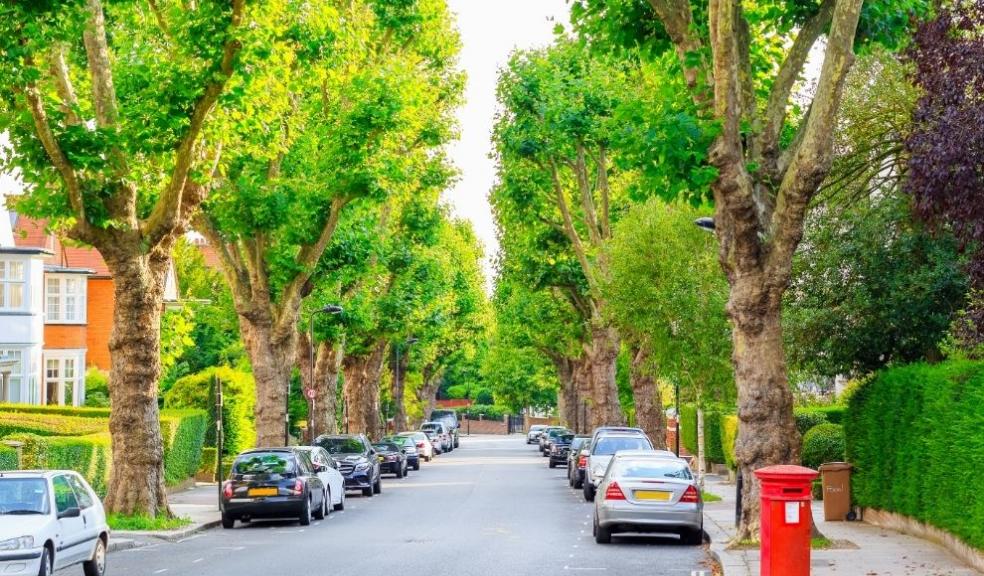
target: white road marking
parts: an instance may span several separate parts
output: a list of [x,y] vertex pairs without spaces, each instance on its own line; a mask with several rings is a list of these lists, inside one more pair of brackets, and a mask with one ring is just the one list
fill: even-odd
[[194,563],[192,564],[201,562],[205,559],[203,558],[200,558],[196,559],[191,563]]
[[168,571],[168,568],[164,568],[155,571],[154,574],[160,574]]

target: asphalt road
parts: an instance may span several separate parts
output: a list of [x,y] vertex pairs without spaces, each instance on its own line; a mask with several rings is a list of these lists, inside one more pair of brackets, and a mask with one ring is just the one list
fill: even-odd
[[385,476],[382,494],[368,499],[349,492],[345,512],[336,512],[304,529],[292,522],[258,522],[231,530],[213,529],[177,543],[157,541],[145,547],[109,554],[108,575],[281,576],[366,576],[404,574],[415,576],[486,576],[505,574],[540,576],[587,573],[621,576],[659,575],[664,576],[710,574],[708,557],[703,547],[681,546],[675,537],[616,538],[611,545],[596,545],[591,536],[591,507],[578,492],[568,488],[564,468],[552,469],[522,437],[462,437],[460,448],[429,463],[403,480]]

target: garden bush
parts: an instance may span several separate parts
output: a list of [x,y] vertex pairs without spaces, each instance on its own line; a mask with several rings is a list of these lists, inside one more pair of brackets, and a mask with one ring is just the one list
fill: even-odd
[[[219,378],[222,382],[223,394],[224,454],[234,455],[255,445],[254,407],[255,403],[255,382],[250,373],[227,367],[214,367],[178,379],[164,396],[164,404],[166,408],[194,408],[206,411],[209,424],[215,421],[214,381]],[[215,427],[208,425],[204,442],[208,446],[216,446]]]
[[493,420],[500,421],[509,414],[508,408],[491,405],[483,405],[476,404],[469,406],[455,409],[459,419],[481,420]]
[[5,439],[24,442],[22,449],[23,455],[22,469],[67,469],[76,471],[83,476],[100,496],[105,495],[111,462],[110,439],[108,432],[82,436],[66,436],[62,437],[23,433],[8,435]]
[[827,422],[816,426],[807,431],[803,438],[803,443],[801,455],[801,459],[803,466],[816,469],[822,464],[828,462],[843,461],[845,457],[845,435],[842,425]]
[[811,429],[822,424],[830,423],[825,413],[806,408],[798,407],[794,409],[794,415],[796,426],[801,438]]
[[15,449],[5,446],[0,446],[0,471],[5,470],[16,470],[18,467],[18,457],[17,452]]
[[860,387],[851,398],[845,424],[848,460],[855,465],[851,488],[857,505],[895,512],[946,530],[975,548],[984,548],[984,478],[980,473],[984,466],[984,363],[962,360],[933,365],[915,364],[888,369]]
[[[705,460],[714,463],[722,463],[726,462],[722,443],[721,424],[722,410],[715,405],[704,407],[704,440]],[[681,409],[681,443],[690,454],[696,455],[698,451],[697,430],[697,411],[694,404],[682,404]]]
[[721,417],[721,436],[722,450],[725,464],[732,470],[737,470],[735,454],[735,443],[737,436],[739,421],[737,415],[728,414]]
[[688,453],[696,455],[697,451],[697,434],[696,429],[697,421],[695,404],[681,404],[679,418],[680,443],[686,449]]
[[87,369],[85,376],[85,407],[110,407],[109,390],[109,378],[108,373],[94,367]]
[[110,410],[106,408],[78,407],[62,406],[45,406],[22,404],[0,404],[0,414],[7,413],[38,414],[43,414],[57,416],[68,416],[90,418],[109,418]]
[[80,436],[107,431],[109,419],[42,414],[37,413],[7,412],[0,412],[0,438],[14,433],[29,433],[44,436]]
[[187,410],[166,410],[162,412],[160,420],[163,439],[164,453],[165,482],[169,485],[178,484],[195,475],[200,466],[206,431],[209,423],[206,411],[186,409]]

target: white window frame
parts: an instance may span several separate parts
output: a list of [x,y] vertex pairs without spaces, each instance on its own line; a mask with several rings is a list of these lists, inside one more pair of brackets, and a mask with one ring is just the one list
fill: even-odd
[[7,395],[6,399],[0,394],[0,403],[25,403],[29,400],[23,398],[25,374],[25,363],[30,361],[29,349],[21,347],[0,345],[0,358],[7,358],[14,355],[19,355],[19,367],[16,369],[4,369],[3,380],[3,386],[6,387]]
[[[65,391],[67,386],[72,386],[72,406],[82,406],[84,402],[84,389],[85,359],[84,350],[58,350],[46,349],[43,354],[42,370],[41,403],[45,405],[49,405],[48,390],[49,381],[57,384],[56,392],[57,397],[52,405],[65,406]],[[68,361],[72,361],[73,371],[73,376],[66,376]],[[49,376],[49,363],[54,363],[55,369],[55,376]]]
[[[87,320],[87,277],[80,274],[59,274],[45,273],[43,292],[46,324],[85,324]],[[71,319],[64,316],[70,296],[75,297],[75,315]],[[77,293],[70,295],[67,291],[68,281],[75,281],[77,288]],[[57,283],[58,289],[55,293],[49,292],[49,285],[52,281]],[[52,312],[51,299],[57,302],[57,312]]]
[[[20,311],[27,310],[30,303],[28,284],[28,264],[24,259],[8,258],[2,258],[0,261],[0,310],[7,311]],[[15,307],[10,304],[15,287],[20,289],[20,306]],[[11,272],[15,264],[20,266],[20,279],[13,279]]]

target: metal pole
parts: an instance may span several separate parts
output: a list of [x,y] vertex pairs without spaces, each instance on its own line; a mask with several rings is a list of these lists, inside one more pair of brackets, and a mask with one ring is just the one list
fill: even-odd
[[[314,371],[315,365],[314,334],[314,321],[316,316],[316,312],[312,316],[309,328],[309,359],[310,363],[309,370],[309,384],[313,391],[315,388]],[[315,436],[314,424],[315,420],[314,407],[315,409],[314,399],[310,397],[309,402],[308,419],[309,439],[309,443],[313,444]]]
[[742,477],[741,468],[738,468],[736,479],[736,497],[735,520],[735,525],[739,527],[741,523],[742,511],[743,475]]
[[675,382],[675,387],[676,420],[675,445],[675,451],[678,458],[680,454],[681,419],[680,408],[680,391],[679,382]]
[[222,469],[224,444],[223,439],[224,435],[223,426],[223,400],[222,383],[221,378],[215,377],[216,399],[216,474],[216,478],[220,501],[222,497],[222,482],[223,476]]
[[[396,363],[394,373],[394,390],[399,389],[400,381],[400,344],[399,342],[395,344],[395,349]],[[394,409],[399,413],[399,409],[394,405]],[[394,419],[394,429],[396,428],[397,424]],[[395,429],[394,433],[398,431]],[[385,428],[385,421],[384,426]]]

